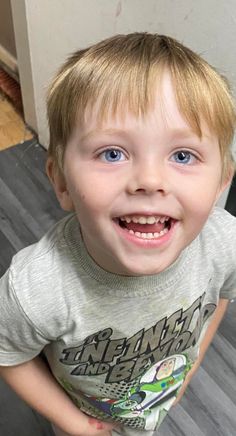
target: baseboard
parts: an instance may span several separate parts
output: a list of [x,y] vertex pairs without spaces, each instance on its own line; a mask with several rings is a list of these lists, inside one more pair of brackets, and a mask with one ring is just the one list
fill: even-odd
[[19,76],[17,60],[14,56],[10,53],[0,44],[0,62],[2,66],[7,72],[8,74],[12,75],[12,76],[15,80],[19,81]]

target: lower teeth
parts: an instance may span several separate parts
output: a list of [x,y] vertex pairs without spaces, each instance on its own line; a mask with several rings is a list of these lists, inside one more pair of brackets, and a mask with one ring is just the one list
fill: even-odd
[[132,230],[128,230],[129,233],[138,237],[142,239],[156,239],[162,236],[168,232],[168,228],[166,228],[159,233],[155,232],[156,233],[147,233],[135,232]]

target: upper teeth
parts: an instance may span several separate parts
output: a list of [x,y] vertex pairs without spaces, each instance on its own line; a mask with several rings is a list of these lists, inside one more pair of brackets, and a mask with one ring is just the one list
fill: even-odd
[[121,221],[124,221],[128,223],[132,222],[142,224],[154,224],[159,222],[162,223],[169,220],[169,217],[167,216],[129,216],[125,216],[120,218]]

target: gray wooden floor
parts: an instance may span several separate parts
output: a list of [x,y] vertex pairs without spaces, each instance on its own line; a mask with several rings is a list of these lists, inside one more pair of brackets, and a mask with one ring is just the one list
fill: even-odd
[[[45,157],[45,152],[35,141],[29,141],[7,150],[0,152],[0,276],[4,273],[10,262],[12,255],[21,248],[37,240],[52,224],[64,215],[59,208],[44,171]],[[173,408],[158,432],[158,436],[236,436],[236,303],[232,303],[210,348],[201,367],[188,388],[186,394],[179,405]],[[48,423],[19,399],[13,391],[0,380],[0,436],[52,436],[52,432]],[[230,212],[236,215],[236,187],[234,186],[231,191],[227,207]]]

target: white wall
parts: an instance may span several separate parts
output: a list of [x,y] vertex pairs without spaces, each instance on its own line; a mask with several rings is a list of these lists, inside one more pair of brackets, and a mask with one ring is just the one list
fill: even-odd
[[186,0],[49,0],[11,0],[14,23],[17,52],[26,121],[38,133],[40,143],[46,147],[48,143],[48,137],[45,106],[45,91],[50,79],[58,67],[70,53],[111,35],[118,33],[128,33],[134,31],[147,31],[168,34],[176,38],[200,54],[229,78],[235,90],[236,88],[236,0]]
[[17,69],[16,49],[15,44],[14,32],[10,0],[0,0],[0,61],[4,66],[7,71],[9,69],[13,76],[17,77],[18,70]]
[[16,52],[14,35],[13,24],[10,0],[1,0],[0,3],[0,42],[3,47],[15,58],[16,58]]

